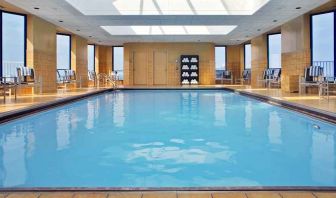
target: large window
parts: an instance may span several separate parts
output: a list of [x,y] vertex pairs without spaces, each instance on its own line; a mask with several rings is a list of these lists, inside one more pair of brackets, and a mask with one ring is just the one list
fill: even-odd
[[281,34],[270,34],[272,35],[268,35],[268,67],[271,68],[281,68]]
[[11,77],[16,76],[16,68],[20,66],[25,66],[26,62],[26,16],[18,14],[5,12],[0,12],[2,19],[2,26],[1,39],[2,43],[1,54],[1,61],[0,76],[7,77]]
[[88,69],[89,73],[91,71],[95,71],[95,45],[88,45]]
[[57,35],[57,69],[71,69],[71,37],[70,35],[58,34]]
[[245,69],[251,69],[252,64],[251,61],[251,44],[245,44],[244,47],[244,65]]
[[216,46],[215,49],[215,60],[216,72],[216,76],[220,76],[223,72],[224,71],[226,70],[226,47],[224,46]]
[[334,39],[335,33],[335,12],[330,12],[321,14],[312,15],[311,20],[312,28],[311,26],[312,32],[311,30],[312,36],[311,35],[312,42],[311,40],[312,46],[312,65],[322,66],[324,70],[324,75],[328,77],[332,77],[336,76],[335,73],[335,63],[334,65],[335,57],[335,37]]
[[116,47],[113,47],[113,71],[118,73],[119,79],[122,80],[123,80],[123,75],[124,59],[124,48],[120,46]]

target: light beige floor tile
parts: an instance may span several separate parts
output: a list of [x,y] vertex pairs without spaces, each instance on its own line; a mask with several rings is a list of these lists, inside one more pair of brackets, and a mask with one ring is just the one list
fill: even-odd
[[178,192],[177,195],[178,193],[178,198],[212,198],[211,193],[212,192]]
[[313,193],[316,197],[321,198],[336,198],[336,193]]
[[215,198],[246,198],[246,197],[245,193],[241,192],[219,192],[221,193],[214,192],[216,193],[212,193],[212,197]]
[[283,198],[315,198],[315,197],[312,193],[308,192],[282,192],[279,194],[281,194]]
[[9,193],[6,198],[37,198],[39,194],[35,193]]
[[176,192],[146,192],[148,193],[143,193],[143,197],[141,198],[176,198],[177,196]]
[[110,192],[108,196],[108,198],[141,198],[142,194],[141,192]]
[[246,194],[248,198],[281,198],[280,194],[277,192],[247,192]]
[[51,193],[47,192],[49,193],[40,193],[42,194],[38,197],[41,198],[72,198],[74,195],[74,193],[58,192],[49,192]]
[[100,193],[96,192],[98,193],[92,192],[93,193],[89,192],[85,193],[86,192],[83,192],[79,193],[74,193],[76,194],[72,197],[75,198],[107,198],[108,194],[109,193]]

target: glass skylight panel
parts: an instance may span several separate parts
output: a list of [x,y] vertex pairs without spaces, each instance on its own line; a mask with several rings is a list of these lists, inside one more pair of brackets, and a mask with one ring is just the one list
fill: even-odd
[[225,35],[229,33],[237,27],[238,26],[102,26],[103,29],[112,35],[118,35],[122,36],[133,35]]
[[252,15],[271,0],[104,0],[86,1],[84,4],[82,0],[65,0],[84,15]]

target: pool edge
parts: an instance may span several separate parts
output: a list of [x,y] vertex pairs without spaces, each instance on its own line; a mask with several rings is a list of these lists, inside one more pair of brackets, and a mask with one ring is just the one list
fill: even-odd
[[97,188],[91,187],[66,187],[62,188],[58,187],[52,188],[53,187],[43,188],[0,188],[0,193],[20,192],[151,192],[174,191],[191,191],[189,192],[216,191],[299,191],[322,192],[336,192],[336,186],[303,186],[296,187],[294,186],[245,186],[237,187],[239,186],[235,187],[146,187],[95,187]]
[[0,124],[2,124],[8,122],[27,116],[34,114],[52,109],[61,106],[75,102],[76,102],[89,97],[98,95],[109,92],[114,91],[113,87],[108,89],[104,89],[90,92],[87,93],[74,96],[64,97],[66,98],[57,99],[53,101],[46,102],[39,104],[34,105],[27,107],[21,108],[17,110],[8,111],[6,112],[0,113]]

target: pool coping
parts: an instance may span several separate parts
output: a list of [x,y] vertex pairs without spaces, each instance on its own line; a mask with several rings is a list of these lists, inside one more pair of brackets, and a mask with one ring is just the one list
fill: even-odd
[[[95,91],[79,95],[64,98],[53,101],[40,104],[17,110],[0,113],[0,124],[4,123],[40,112],[45,111],[90,97],[113,91],[124,90],[223,90],[252,98],[272,105],[279,106],[283,108],[298,112],[311,117],[331,123],[336,124],[336,114],[334,113],[299,104],[278,99],[272,97],[235,89],[224,87],[219,88],[215,87],[183,87],[179,88],[120,88],[114,89],[112,88]],[[86,192],[97,191],[95,192],[103,191],[129,192],[144,191],[315,191],[336,191],[336,186],[246,186],[236,186],[232,187],[150,187],[146,188],[140,187],[98,187],[94,188],[88,187],[74,187],[64,188],[54,187],[30,188],[0,188],[0,192],[76,192]]]
[[180,191],[200,192],[215,191],[259,191],[298,191],[321,192],[336,192],[336,186],[275,186],[226,186],[228,187],[222,186],[224,187],[44,187],[38,188],[40,187],[32,188],[0,188],[0,193],[7,192],[141,192],[147,192]]
[[22,108],[15,110],[0,113],[0,124],[2,124],[8,122],[27,116],[52,109],[56,107],[58,107],[84,99],[89,97],[94,96],[113,91],[114,89],[110,88],[108,89],[103,89],[89,92],[73,96],[66,97],[47,102],[45,102],[27,107]]

